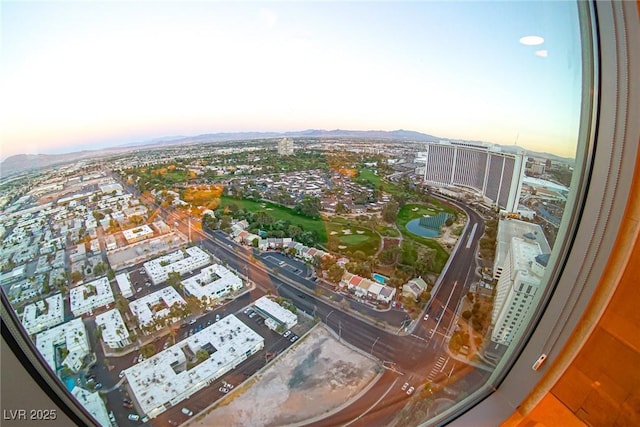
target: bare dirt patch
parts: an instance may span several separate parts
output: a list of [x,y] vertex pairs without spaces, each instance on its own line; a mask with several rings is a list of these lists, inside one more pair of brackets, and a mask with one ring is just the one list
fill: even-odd
[[340,343],[323,327],[316,327],[306,338],[258,377],[256,382],[242,394],[236,397],[229,396],[232,400],[229,404],[215,409],[204,418],[193,425],[201,426],[283,426],[301,421],[327,413],[343,404],[356,395],[376,377],[376,362]]

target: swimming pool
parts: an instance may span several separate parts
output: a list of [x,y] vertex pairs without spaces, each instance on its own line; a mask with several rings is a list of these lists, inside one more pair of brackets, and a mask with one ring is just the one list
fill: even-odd
[[406,224],[406,228],[412,233],[420,236],[429,238],[436,237],[440,235],[440,231],[431,228],[423,227],[420,223],[420,218],[417,218],[410,221]]
[[376,273],[373,273],[372,276],[373,279],[378,282],[382,284],[384,284],[387,278],[387,277],[381,275]]

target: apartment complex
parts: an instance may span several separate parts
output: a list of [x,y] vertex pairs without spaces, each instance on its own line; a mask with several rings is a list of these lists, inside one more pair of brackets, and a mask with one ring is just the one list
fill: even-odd
[[485,201],[511,212],[517,211],[520,193],[524,176],[525,164],[523,153],[510,153],[502,152],[495,146],[488,144],[454,141],[426,142],[423,151],[418,153],[415,163],[424,163],[425,167],[420,167],[415,171],[422,175],[423,180],[426,184],[438,187],[463,187],[473,190],[483,197]]
[[284,138],[278,142],[277,151],[278,149],[278,154],[279,154],[284,156],[293,155],[293,140],[290,138]]

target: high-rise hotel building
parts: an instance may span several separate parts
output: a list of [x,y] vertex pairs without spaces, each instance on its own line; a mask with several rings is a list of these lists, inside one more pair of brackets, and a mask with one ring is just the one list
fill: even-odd
[[426,184],[438,187],[461,186],[473,190],[482,195],[486,202],[496,205],[510,212],[516,212],[524,176],[525,162],[523,153],[511,153],[501,152],[498,147],[488,144],[457,141],[441,141],[439,142],[426,142],[424,151],[418,153],[415,163],[425,163],[424,168],[419,167],[416,172],[421,174]]
[[494,269],[494,276],[498,281],[496,287],[492,316],[492,341],[499,344],[508,345],[519,333],[522,327],[527,324],[543,292],[546,281],[542,280],[549,259],[550,247],[540,226],[535,224],[513,219],[503,219],[499,221]]

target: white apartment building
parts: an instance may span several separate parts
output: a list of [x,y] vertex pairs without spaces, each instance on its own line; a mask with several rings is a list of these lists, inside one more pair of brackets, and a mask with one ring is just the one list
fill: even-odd
[[510,153],[502,152],[496,147],[489,144],[473,143],[456,141],[425,142],[424,151],[417,154],[416,163],[426,164],[416,170],[426,184],[438,187],[454,187],[459,186],[471,189],[484,197],[485,201],[496,205],[510,212],[516,212],[518,206],[526,162],[523,153]]
[[288,330],[297,324],[297,315],[288,310],[266,296],[263,296],[254,302],[254,308],[267,319],[271,319],[277,323],[272,329],[274,329],[280,324],[284,325]]
[[44,299],[28,305],[24,307],[22,318],[22,324],[30,335],[36,334],[42,331],[58,325],[64,322],[64,301],[61,294],[59,293]]
[[106,306],[114,302],[114,298],[112,290],[107,277],[103,277],[89,283],[72,288],[69,291],[71,311],[76,317],[90,312],[99,307]]
[[492,333],[491,338],[494,342],[505,345],[509,345],[513,339],[517,337],[525,324],[527,324],[544,290],[542,280],[549,258],[549,252],[543,252],[540,246],[535,240],[524,237],[512,237],[500,277],[498,281],[492,316]]
[[81,405],[98,421],[101,426],[110,426],[112,425],[110,421],[108,412],[104,401],[98,392],[92,392],[77,386],[76,385],[71,392]]
[[121,348],[127,345],[131,344],[130,334],[122,318],[120,311],[115,308],[104,313],[97,315],[95,319],[96,325],[102,329],[102,341],[110,348]]
[[175,272],[183,274],[205,266],[210,263],[211,256],[198,247],[195,246],[180,250],[144,263],[144,268],[152,282],[157,285],[167,280],[169,272]]
[[[142,413],[153,419],[170,407],[178,404],[233,369],[249,357],[264,348],[264,339],[232,314],[148,359],[125,370],[125,375]],[[196,353],[200,350],[204,350],[209,354],[209,358],[187,370],[187,363],[196,361]]]
[[156,320],[170,315],[170,308],[175,304],[186,304],[186,302],[173,287],[169,286],[131,302],[129,306],[130,311],[138,318],[141,325],[144,326],[152,324]]
[[154,231],[146,224],[141,226],[130,229],[125,230],[122,232],[128,244],[131,244],[148,238],[153,237]]
[[[86,330],[82,319],[78,318],[71,321],[42,332],[36,335],[36,347],[52,369],[56,374],[59,368],[65,366],[75,373],[82,367],[83,359],[90,353],[90,348]],[[64,352],[59,349],[64,348]]]
[[121,295],[126,298],[133,296],[133,291],[132,284],[129,277],[127,273],[123,273],[116,275],[115,279]]
[[218,299],[242,287],[243,283],[241,279],[224,266],[215,264],[202,269],[200,274],[184,280],[182,282],[185,292],[190,295],[194,296],[200,300],[204,297],[211,299]]

